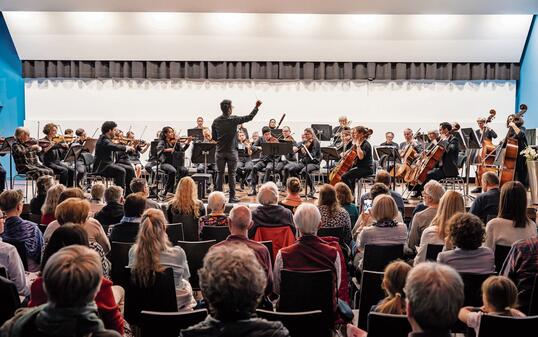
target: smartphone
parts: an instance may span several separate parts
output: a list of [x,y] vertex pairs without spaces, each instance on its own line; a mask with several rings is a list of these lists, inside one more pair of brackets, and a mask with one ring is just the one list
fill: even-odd
[[365,199],[363,203],[363,208],[362,208],[364,213],[369,213],[369,212],[372,207],[372,203],[373,203],[372,199]]

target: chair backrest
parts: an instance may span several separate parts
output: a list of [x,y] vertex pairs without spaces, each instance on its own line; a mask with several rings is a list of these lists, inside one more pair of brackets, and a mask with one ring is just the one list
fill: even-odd
[[404,253],[403,244],[375,245],[367,244],[365,247],[363,261],[363,270],[376,271],[382,272],[389,263],[395,260],[399,259],[403,259]]
[[273,249],[273,245],[271,240],[268,240],[264,241],[259,242],[264,245],[268,250],[270,254],[271,261],[271,265],[274,266]]
[[280,321],[288,329],[290,336],[297,337],[308,337],[312,336],[327,337],[331,337],[331,332],[323,322],[324,317],[322,311],[318,310],[301,312],[277,312],[259,309],[257,309],[256,313],[258,317],[271,321]]
[[42,233],[43,234],[45,233],[47,226],[48,225],[43,224],[39,224],[38,222],[38,227],[39,229]]
[[254,235],[253,240],[260,242],[263,241],[272,241],[273,250],[271,253],[274,260],[279,250],[288,246],[295,242],[295,237],[290,227],[288,226],[281,226],[277,227],[258,227]]
[[431,244],[427,244],[426,257],[426,261],[437,261],[437,257],[439,253],[443,250],[444,245]]
[[167,225],[166,230],[168,236],[171,243],[174,245],[179,241],[184,241],[184,237],[183,224],[181,223],[173,223]]
[[8,239],[4,239],[3,241],[12,245],[15,247],[22,261],[25,270],[28,270],[27,252],[25,244],[21,241]]
[[183,224],[183,237],[184,237],[182,241],[199,241],[199,230],[198,219],[191,215],[185,215],[177,214],[173,216],[179,222]]
[[483,305],[482,301],[482,297],[481,290],[482,284],[486,279],[495,274],[485,274],[463,273],[459,273],[462,279],[464,284],[464,306],[480,307]]
[[481,316],[479,331],[478,337],[487,337],[510,336],[527,337],[535,336],[538,329],[538,316],[520,317],[515,317],[491,315],[486,314]]
[[495,246],[495,250],[494,254],[495,260],[495,271],[498,272],[500,271],[510,251],[511,247],[512,246],[496,245]]
[[13,317],[15,310],[19,308],[21,304],[20,301],[15,283],[8,279],[4,277],[0,277],[0,296],[2,304],[0,306],[0,324],[1,326],[4,322]]
[[133,244],[134,243],[128,243],[112,241],[111,244],[111,250],[109,254],[110,258],[111,265],[111,277],[112,281],[115,285],[119,285],[124,287],[127,283],[125,276],[125,268],[128,264],[129,256],[129,251]]
[[201,309],[197,310],[184,312],[166,312],[144,311],[141,312],[140,319],[141,337],[146,337],[155,336],[157,330],[160,337],[175,337],[179,336],[180,331],[203,321],[207,317],[208,313],[207,309]]
[[220,242],[226,240],[226,238],[230,235],[230,231],[228,227],[229,226],[203,226],[201,232],[200,236],[201,240],[215,240],[216,242]]
[[8,278],[7,277],[7,271],[5,267],[0,265],[0,277]]
[[131,276],[131,268],[124,268],[124,272],[127,283],[125,287],[125,301],[124,318],[131,324],[140,325],[141,319],[141,312],[145,310],[164,312],[177,312],[177,303],[174,279],[172,269],[168,268],[161,272],[155,273],[154,283],[148,287],[140,286]]
[[39,224],[41,221],[41,216],[42,215],[38,214],[29,213],[28,216],[28,220],[37,224]]
[[397,315],[380,313],[374,312],[370,312],[368,315],[367,327],[368,335],[370,337],[407,337],[411,331],[411,327],[406,315]]
[[339,241],[343,242],[344,229],[341,225],[337,227],[322,227],[318,229],[317,234],[320,237],[326,237],[331,236],[336,237],[340,240]]
[[283,207],[288,209],[293,213],[295,213],[295,211],[297,207],[298,206],[295,206],[284,204],[280,202],[279,201],[279,205],[283,206]]
[[203,260],[208,251],[212,246],[216,244],[216,240],[208,240],[206,241],[178,241],[177,245],[181,247],[185,252],[189,266],[190,278],[189,280],[193,290],[200,290],[198,274],[198,270],[202,268],[203,264]]
[[538,315],[538,274],[534,274],[533,284],[533,288],[532,286],[530,297],[529,304],[528,308],[526,312],[527,315]]
[[366,330],[368,327],[368,314],[372,306],[377,304],[380,300],[384,298],[385,294],[381,286],[384,275],[384,272],[370,271],[364,270],[362,273],[360,287],[359,311],[358,324],[359,328]]
[[286,312],[298,312],[316,310],[322,310],[324,317],[324,323],[328,328],[334,322],[335,289],[333,282],[333,276],[331,270],[309,271],[294,271],[283,269],[281,272],[280,297],[276,310]]

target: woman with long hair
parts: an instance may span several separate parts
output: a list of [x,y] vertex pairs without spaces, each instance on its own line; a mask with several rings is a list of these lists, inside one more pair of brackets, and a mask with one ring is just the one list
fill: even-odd
[[351,220],[351,224],[353,225],[357,222],[359,215],[359,211],[357,206],[354,201],[351,189],[345,184],[340,182],[335,185],[336,195],[337,200],[341,206],[343,208],[347,211],[349,215]]
[[196,224],[201,216],[205,215],[205,209],[203,203],[197,198],[197,185],[191,177],[182,177],[177,186],[174,197],[172,199],[169,203],[167,211],[167,218],[170,223],[182,222],[184,216],[191,216],[196,219]]
[[348,212],[340,206],[336,196],[336,190],[332,185],[324,184],[319,191],[318,208],[321,214],[321,227],[343,227],[343,239],[349,246],[351,242],[351,221]]
[[404,289],[407,275],[411,269],[411,266],[403,261],[398,260],[390,263],[385,269],[382,283],[382,287],[386,294],[386,297],[379,302],[371,311],[388,314],[405,315],[406,313],[406,305]]
[[160,272],[167,268],[172,268],[175,282],[178,310],[189,310],[193,308],[196,303],[192,295],[192,289],[188,281],[190,275],[185,252],[178,246],[172,246],[166,233],[167,221],[162,211],[155,209],[149,209],[144,212],[135,244],[131,248],[129,252],[129,266],[132,270],[132,276],[134,281],[141,286],[148,286],[153,284],[156,272]]
[[41,224],[47,225],[56,219],[54,215],[56,208],[59,203],[59,199],[62,192],[66,190],[65,186],[61,184],[57,184],[49,188],[46,194],[46,197],[42,207],[41,208]]
[[373,164],[372,147],[368,140],[369,137],[373,134],[373,130],[363,126],[357,126],[352,129],[353,148],[349,151],[356,151],[357,157],[354,166],[342,176],[342,181],[349,186],[352,191],[355,190],[355,182],[359,179],[373,174]]

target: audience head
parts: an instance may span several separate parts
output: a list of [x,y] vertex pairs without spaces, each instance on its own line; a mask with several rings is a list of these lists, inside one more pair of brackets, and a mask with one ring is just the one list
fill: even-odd
[[211,211],[211,213],[223,213],[225,209],[226,203],[226,198],[224,193],[220,191],[214,191],[209,194],[208,199],[208,206]]
[[181,214],[188,215],[193,215],[196,217],[200,217],[200,211],[201,203],[197,197],[197,187],[195,181],[190,177],[183,177],[179,181],[173,198],[170,203],[171,209]]
[[519,228],[523,228],[529,224],[529,220],[527,214],[527,193],[525,187],[519,181],[511,181],[504,184],[501,189],[499,207],[498,217],[514,221],[514,227]]
[[123,191],[122,187],[116,186],[109,186],[105,191],[104,195],[105,201],[107,204],[114,203],[122,203]]
[[502,276],[491,276],[482,283],[482,294],[483,302],[487,312],[504,312],[512,308],[517,307],[517,302],[518,290],[513,281],[506,277]]
[[445,192],[445,188],[436,180],[431,180],[424,185],[423,195],[424,199],[424,204],[429,207],[438,205]]
[[296,195],[300,193],[301,189],[301,184],[299,178],[295,177],[289,177],[286,183],[288,194]]
[[46,194],[46,197],[41,209],[42,214],[52,214],[54,213],[56,208],[59,203],[60,196],[66,189],[67,188],[63,185],[61,184],[57,184],[51,187],[50,187]]
[[203,294],[209,305],[211,315],[220,321],[234,321],[250,318],[255,311],[260,299],[264,292],[267,280],[264,270],[258,261],[253,251],[243,244],[239,244],[231,246],[227,245],[216,246],[209,250],[204,259],[203,267],[199,270],[200,286]]
[[498,176],[494,172],[488,171],[482,175],[481,180],[481,185],[484,192],[486,192],[491,189],[494,188],[498,188],[499,186],[499,180]]
[[89,240],[86,231],[82,227],[72,224],[67,224],[69,225],[62,226],[55,230],[51,236],[43,252],[43,256],[41,262],[41,271],[42,273],[50,257],[62,248],[67,246],[74,245],[78,245],[89,246]]
[[293,216],[295,224],[297,228],[301,235],[316,235],[321,223],[321,215],[318,208],[314,205],[309,203],[303,203],[298,206]]
[[370,197],[372,200],[376,198],[377,196],[382,195],[388,195],[390,192],[389,188],[383,183],[374,183],[371,188],[370,191]]
[[40,195],[46,195],[48,190],[55,184],[54,178],[53,177],[48,175],[43,175],[45,176],[40,176],[37,180],[36,184],[37,188],[37,194]]
[[447,236],[449,231],[448,221],[454,214],[459,213],[464,213],[465,209],[464,200],[462,195],[456,191],[451,190],[446,192],[441,199],[435,216],[432,220],[431,225],[439,226],[437,231],[439,238],[444,240]]
[[391,178],[391,177],[388,171],[384,170],[380,170],[376,172],[375,179],[375,183],[382,183],[388,187],[390,190]]
[[72,198],[85,199],[84,193],[83,192],[80,188],[72,187],[70,188],[66,188],[60,195],[58,201],[60,203],[69,198]]
[[124,206],[124,216],[127,217],[137,217],[135,218],[141,217],[144,211],[146,206],[146,202],[147,198],[141,193],[132,193],[125,198]]
[[93,200],[97,200],[101,202],[102,202],[104,197],[105,191],[106,188],[104,184],[100,183],[95,183],[91,188],[91,197]]
[[146,196],[150,195],[149,194],[149,188],[147,182],[147,180],[143,178],[133,178],[130,184],[130,188],[132,193],[142,193]]
[[381,194],[383,195],[379,195],[373,199],[372,208],[370,211],[371,216],[378,222],[389,221],[393,221],[397,217],[398,213],[398,209],[395,200],[390,195],[386,194]]
[[319,190],[319,193],[318,206],[326,206],[332,211],[336,210],[339,206],[338,200],[337,200],[335,187],[329,184],[323,184]]
[[231,211],[229,216],[230,222],[230,232],[233,234],[245,234],[247,230],[251,224],[252,220],[252,215],[250,210],[247,206],[243,205],[234,206]]
[[87,247],[79,245],[73,245],[63,248],[50,257],[43,271],[43,277],[44,283],[43,288],[48,297],[48,302],[52,303],[55,307],[62,308],[83,307],[93,302],[101,283],[103,273],[100,258],[96,252]]
[[63,225],[67,223],[80,224],[84,224],[87,220],[89,216],[90,208],[90,204],[87,200],[78,198],[69,198],[57,205],[55,212],[55,217],[59,224]]
[[421,330],[426,332],[447,330],[457,321],[459,310],[463,305],[464,293],[463,281],[458,273],[452,268],[448,266],[431,262],[425,262],[417,265],[409,272],[404,290],[407,300],[407,315],[414,332]]
[[340,182],[335,185],[336,197],[337,200],[340,205],[345,205],[353,203],[353,197],[351,189],[344,183]]
[[387,297],[378,307],[376,311],[378,312],[390,314],[399,314],[397,315],[405,314],[405,298],[404,289],[407,276],[411,269],[411,266],[403,261],[399,260],[390,263],[385,269],[382,283],[382,287],[385,291]]
[[276,205],[278,202],[278,196],[279,194],[277,185],[273,182],[266,182],[261,186],[257,195],[257,202],[263,205]]
[[448,220],[447,226],[449,227],[450,241],[457,247],[464,250],[474,250],[479,248],[483,243],[485,234],[484,225],[480,218],[470,213],[457,213]]
[[5,190],[0,195],[0,209],[7,215],[15,215],[17,216],[21,214],[23,209],[23,202],[24,198],[23,194],[21,190]]

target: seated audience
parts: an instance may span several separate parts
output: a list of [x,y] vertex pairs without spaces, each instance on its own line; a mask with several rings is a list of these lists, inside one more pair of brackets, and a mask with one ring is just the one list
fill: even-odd
[[0,211],[0,266],[3,266],[6,270],[8,279],[15,283],[18,292],[21,297],[25,297],[29,295],[29,290],[26,279],[24,267],[21,259],[16,248],[13,245],[3,242],[1,236],[4,230],[4,216],[2,211]]
[[98,212],[105,206],[104,199],[105,189],[106,189],[105,185],[99,182],[92,185],[90,193],[91,194],[90,205],[90,210],[93,217],[97,212]]
[[201,289],[204,297],[208,302],[210,314],[204,321],[180,332],[180,337],[209,336],[280,337],[290,336],[287,330],[280,322],[272,322],[255,317],[256,309],[264,293],[267,281],[263,268],[258,262],[253,251],[240,243],[238,246],[221,245],[210,250],[205,257],[203,267],[199,272]]
[[148,209],[143,214],[138,235],[135,243],[131,248],[129,252],[129,267],[132,268],[132,274],[137,283],[142,286],[148,286],[153,283],[155,272],[161,271],[167,268],[172,268],[175,282],[178,310],[191,310],[196,304],[192,294],[192,289],[188,281],[190,274],[185,253],[181,247],[172,245],[169,240],[166,231],[167,222],[162,211],[154,209]]
[[[124,296],[124,292],[122,288],[118,286],[113,286],[111,281],[103,275],[102,282],[95,298],[95,301],[98,309],[99,315],[103,321],[105,328],[115,330],[122,334],[124,329],[124,321],[117,302],[122,301]],[[50,258],[57,252],[64,247],[75,245],[79,245],[92,248],[89,241],[86,232],[79,226],[71,224],[67,224],[56,230],[53,234],[43,253],[43,258],[41,264],[41,272],[42,274]],[[47,294],[43,288],[43,278],[40,274],[31,285],[31,297],[28,306],[31,307],[39,306],[47,302]],[[97,251],[100,256],[100,262],[103,269],[110,269],[110,263],[106,258]]]
[[199,218],[199,233],[201,233],[204,226],[228,226],[228,217],[225,213],[226,202],[226,198],[224,193],[219,191],[211,192],[208,198],[208,210],[209,214]]
[[[456,213],[465,213],[465,208],[463,196],[459,193],[455,191],[447,191],[441,198],[437,212],[430,225],[423,232],[421,237],[419,246],[417,250],[417,254],[414,260],[415,265],[426,260],[427,244],[445,245],[445,240],[448,238],[449,234],[448,220]],[[452,248],[450,245],[448,248]]]
[[47,195],[47,191],[55,184],[54,177],[47,175],[38,178],[36,183],[37,191],[35,196],[31,199],[30,204],[30,213],[37,215],[41,215],[41,209],[45,201]]
[[437,258],[437,262],[449,265],[460,273],[491,274],[495,272],[495,258],[492,250],[482,246],[485,232],[483,222],[476,216],[469,213],[457,213],[448,220],[449,238],[455,249],[441,252]]
[[146,179],[144,178],[133,178],[131,181],[130,185],[131,193],[139,193],[146,198],[146,209],[152,208],[157,209],[161,209],[160,205],[154,200],[150,199],[149,198],[150,192],[148,184]]
[[123,204],[123,189],[118,186],[112,186],[107,188],[104,195],[106,204],[100,211],[95,214],[95,219],[106,229],[111,225],[120,222],[124,215]]
[[[389,190],[390,195],[392,196],[396,203],[401,214],[403,215],[405,207],[404,206],[404,202],[401,194],[391,189],[391,177],[389,173],[385,170],[378,170],[376,173],[374,183],[381,183],[385,185]],[[368,191],[361,196],[359,205],[358,206],[360,211],[362,212],[363,203],[365,199],[374,199],[374,197],[370,196]]]
[[351,245],[351,228],[350,215],[345,209],[340,206],[336,197],[336,190],[332,185],[324,184],[319,190],[318,208],[321,215],[321,227],[343,227],[343,239],[346,244]]
[[517,303],[517,298],[518,290],[515,285],[510,279],[503,276],[491,276],[482,283],[482,298],[483,306],[478,309],[473,307],[464,307],[460,309],[458,318],[470,328],[474,329],[478,337],[479,335],[479,330],[481,318],[484,314],[503,316],[520,317],[526,316],[522,312],[516,309]]
[[296,232],[293,220],[293,213],[288,209],[278,204],[278,199],[279,193],[276,184],[272,182],[267,182],[261,186],[257,195],[257,200],[261,205],[252,211],[252,216],[253,224],[249,230],[249,237],[253,238],[258,227],[278,227],[289,226],[294,235]]
[[46,291],[48,299],[46,304],[32,308],[21,308],[16,312],[14,317],[5,323],[0,330],[1,335],[9,337],[28,336],[82,336],[105,337],[117,337],[121,336],[117,331],[107,330],[98,315],[98,309],[95,303],[95,298],[101,285],[103,276],[98,255],[87,247],[75,245],[60,250],[49,259],[43,271],[43,287]]
[[75,187],[69,187],[71,188],[66,188],[60,195],[58,200],[58,204],[70,198],[74,198],[86,200],[86,197],[83,192],[82,189]]
[[51,186],[47,192],[46,197],[41,209],[41,224],[47,225],[55,220],[54,214],[56,208],[59,203],[60,194],[65,191],[66,187],[61,184],[56,184],[58,185]]
[[398,208],[393,198],[390,195],[385,194],[377,196],[374,200],[370,213],[375,222],[370,226],[365,227],[359,234],[357,242],[357,251],[355,257],[355,265],[362,269],[362,260],[365,248],[367,244],[383,245],[390,244],[405,244],[407,237],[407,226],[402,222],[398,222],[394,220],[398,213]]
[[486,226],[486,240],[485,245],[495,251],[495,245],[511,246],[515,242],[519,240],[531,238],[537,236],[537,230],[536,223],[527,217],[527,193],[526,188],[519,182],[515,181],[511,181],[504,184],[501,190],[499,208],[499,212],[496,218],[489,221]]
[[430,225],[437,212],[440,200],[445,193],[445,189],[440,183],[435,180],[431,180],[424,185],[424,189],[422,193],[424,202],[424,204],[427,208],[416,213],[413,217],[411,223],[407,246],[414,253],[416,253],[417,248],[420,243],[420,239],[424,230]]
[[272,252],[269,252],[266,246],[258,242],[248,239],[248,228],[252,222],[252,216],[251,211],[246,205],[238,205],[231,209],[229,219],[230,219],[229,223],[230,235],[227,239],[213,246],[212,248],[224,245],[234,246],[239,243],[244,244],[254,252],[258,261],[263,268],[266,274],[267,280],[266,294],[270,294],[272,292],[273,270],[272,272],[271,256]]
[[371,311],[388,314],[402,315],[406,315],[406,305],[404,289],[407,276],[411,269],[411,266],[403,261],[399,260],[390,263],[385,269],[382,283],[382,287],[386,294],[386,297],[379,302],[376,306],[372,307]]
[[175,194],[168,206],[167,211],[167,218],[170,223],[182,223],[186,226],[194,224],[198,226],[200,217],[206,214],[203,202],[197,198],[197,189],[196,184],[191,177],[182,177],[177,186]]
[[0,209],[3,211],[5,219],[3,231],[0,235],[4,241],[18,241],[23,243],[26,249],[28,267],[28,271],[33,272],[39,270],[39,266],[43,244],[43,237],[41,232],[36,224],[30,221],[22,219],[20,216],[23,210],[24,204],[24,196],[20,190],[6,190],[0,194]]
[[120,222],[120,223],[113,225],[109,227],[109,237],[110,241],[134,243],[139,230],[142,215],[147,205],[146,198],[139,193],[134,193],[127,196],[124,203],[124,216]]
[[279,202],[279,204],[289,209],[294,213],[296,209],[302,202],[300,195],[301,188],[301,184],[299,178],[295,177],[289,177],[286,183],[286,187],[287,195],[283,200]]
[[359,213],[357,206],[354,202],[352,192],[350,188],[344,183],[340,182],[335,185],[336,195],[337,200],[341,207],[347,211],[350,217],[351,222],[354,226],[358,219]]
[[483,193],[482,193],[476,197],[471,206],[469,212],[479,217],[484,223],[488,222],[488,217],[495,217],[498,213],[500,196],[499,179],[497,175],[493,172],[485,172],[481,178],[481,182]]

